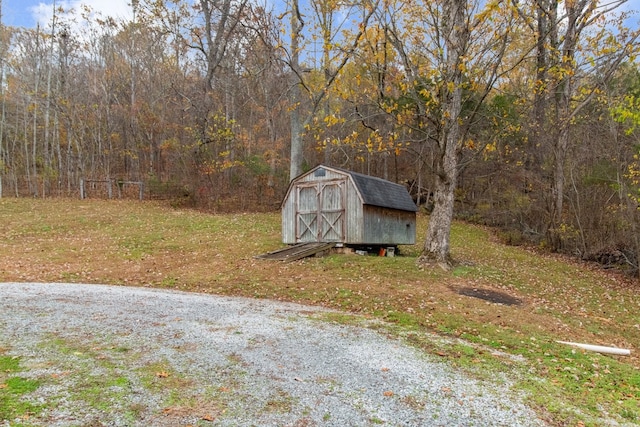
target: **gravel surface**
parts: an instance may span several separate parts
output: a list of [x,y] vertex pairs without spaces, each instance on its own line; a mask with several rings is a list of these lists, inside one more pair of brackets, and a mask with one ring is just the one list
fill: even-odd
[[19,356],[23,372],[10,374],[40,380],[41,387],[24,397],[43,407],[40,414],[27,420],[33,425],[62,426],[210,426],[524,426],[545,425],[509,388],[508,381],[498,379],[490,384],[465,377],[446,364],[396,340],[366,328],[328,322],[325,309],[294,304],[140,288],[71,284],[30,284],[0,283],[0,354]]

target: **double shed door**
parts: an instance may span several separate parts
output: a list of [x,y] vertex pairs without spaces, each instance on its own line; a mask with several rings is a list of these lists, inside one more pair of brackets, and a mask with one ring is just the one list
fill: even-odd
[[300,183],[297,188],[296,203],[296,242],[344,242],[345,204],[345,180],[336,180],[334,181],[327,181]]

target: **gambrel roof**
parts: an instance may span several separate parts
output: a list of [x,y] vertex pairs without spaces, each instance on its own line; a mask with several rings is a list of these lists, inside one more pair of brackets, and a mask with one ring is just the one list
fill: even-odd
[[362,199],[363,204],[398,210],[413,212],[417,212],[418,208],[411,198],[407,190],[403,185],[394,183],[390,181],[375,177],[339,168],[332,168],[321,165],[314,169],[320,168],[333,169],[349,175],[353,181]]

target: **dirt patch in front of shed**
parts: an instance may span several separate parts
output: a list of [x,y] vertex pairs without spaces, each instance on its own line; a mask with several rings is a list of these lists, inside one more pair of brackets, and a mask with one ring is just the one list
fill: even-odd
[[522,305],[523,301],[520,299],[505,293],[489,289],[468,287],[464,287],[454,290],[460,295],[466,296],[485,300],[494,303],[512,306],[517,306]]

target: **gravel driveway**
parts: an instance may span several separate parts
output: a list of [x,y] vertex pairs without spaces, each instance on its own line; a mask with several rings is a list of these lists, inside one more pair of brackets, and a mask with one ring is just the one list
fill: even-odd
[[516,398],[505,380],[491,384],[478,382],[452,370],[446,364],[398,341],[366,328],[343,325],[328,321],[325,309],[284,303],[140,288],[71,284],[30,284],[0,283],[0,354],[19,356],[23,372],[11,374],[39,380],[40,388],[24,396],[42,407],[40,414],[27,420],[33,425],[60,426],[254,426],[521,426],[544,425],[533,411]]

